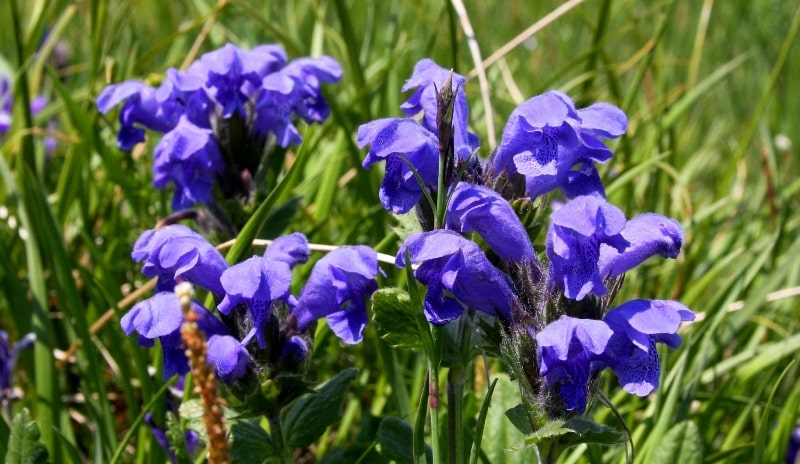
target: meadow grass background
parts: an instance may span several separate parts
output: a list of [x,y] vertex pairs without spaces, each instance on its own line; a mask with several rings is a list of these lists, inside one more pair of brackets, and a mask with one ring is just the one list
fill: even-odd
[[[470,77],[466,89],[471,105],[471,126],[482,138],[482,156],[490,152],[489,126],[498,140],[507,116],[519,102],[551,88],[565,90],[582,106],[601,100],[619,105],[630,115],[630,130],[615,146],[615,158],[602,169],[610,199],[630,216],[651,210],[678,219],[687,230],[686,245],[677,261],[654,260],[628,274],[619,301],[635,297],[679,299],[702,317],[682,330],[684,346],[664,356],[665,371],[659,392],[643,400],[623,393],[610,375],[601,386],[630,429],[638,462],[671,461],[664,443],[679,442],[685,457],[702,450],[700,462],[781,462],[791,429],[800,422],[800,329],[800,297],[793,292],[800,283],[800,135],[800,46],[797,39],[800,5],[792,1],[585,0],[515,46],[485,69],[488,93],[483,96],[468,43],[472,38],[484,60],[564,3],[553,1],[466,2],[466,17],[446,1],[283,1],[89,1],[9,0],[0,7],[0,52],[22,84],[15,87],[14,127],[1,143],[0,325],[14,340],[33,330],[39,342],[21,356],[14,380],[22,395],[13,409],[30,408],[54,462],[107,461],[121,448],[126,462],[149,463],[165,461],[149,431],[136,420],[164,382],[146,367],[159,364],[157,350],[141,349],[119,329],[120,301],[146,282],[128,255],[137,236],[169,212],[169,194],[150,186],[153,137],[132,153],[120,152],[115,145],[116,120],[98,115],[93,101],[106,84],[132,78],[156,78],[168,68],[231,41],[244,48],[277,41],[291,56],[332,54],[345,68],[342,83],[325,87],[333,112],[326,125],[304,129],[304,145],[287,155],[287,164],[302,149],[300,176],[285,178],[281,203],[300,197],[295,216],[273,215],[271,234],[300,230],[315,244],[370,244],[391,255],[397,251],[396,220],[382,211],[377,198],[381,169],[361,170],[362,152],[354,145],[357,126],[374,118],[399,116],[400,88],[417,61],[425,56]],[[317,341],[310,376],[323,381],[349,365],[360,368],[340,421],[308,454],[318,456],[354,441],[361,423],[373,416],[393,415],[408,418],[422,382],[420,358],[380,341],[373,326],[360,346],[346,348],[323,330]],[[498,425],[487,426],[483,451],[490,462],[523,462],[525,453],[503,451],[521,443],[502,423],[502,405],[513,406],[513,387],[505,397],[496,395]],[[563,462],[619,462],[625,460],[625,446],[610,448],[578,448],[564,455]],[[28,124],[23,96],[47,95],[50,104]],[[466,418],[477,411],[486,381],[477,375],[468,393]],[[57,68],[48,52],[60,40],[71,54],[66,67]],[[46,156],[41,133],[49,124],[59,142],[56,151]],[[617,426],[620,421],[601,404],[592,413],[595,420]],[[82,346],[65,361],[63,352],[80,340]],[[474,37],[464,34],[464,19],[474,28]],[[489,363],[492,374],[503,372],[499,363]],[[106,324],[101,318],[110,307],[115,311]]]

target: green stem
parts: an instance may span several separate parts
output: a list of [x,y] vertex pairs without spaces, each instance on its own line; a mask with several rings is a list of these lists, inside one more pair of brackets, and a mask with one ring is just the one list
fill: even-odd
[[433,457],[433,464],[437,464],[441,463],[441,450],[439,420],[440,397],[439,390],[439,371],[441,360],[442,346],[443,338],[442,327],[436,326],[431,326],[433,346],[432,352],[428,359],[429,380],[428,389],[429,395],[428,402],[431,418],[431,445]]
[[285,446],[280,415],[280,411],[276,409],[268,415],[268,419],[270,426],[270,434],[274,447],[277,451],[276,455],[277,455],[281,463],[287,463],[291,462],[291,456],[286,456],[287,451]]
[[439,431],[439,390],[438,386],[439,376],[438,363],[434,363],[430,358],[428,364],[429,376],[428,390],[429,394],[428,401],[428,406],[430,410],[431,432],[431,444],[433,460],[433,464],[441,464],[441,449]]
[[460,364],[452,367],[448,373],[447,385],[448,401],[448,423],[450,454],[450,462],[460,464],[467,462],[469,457],[465,456],[464,427],[463,413],[464,409],[464,391],[471,362],[469,354],[471,347],[470,327],[473,315],[471,311],[459,317],[455,343],[459,350],[459,358]]
[[450,463],[455,464],[462,464],[466,462],[465,456],[464,435],[464,422],[463,418],[465,381],[464,370],[462,367],[452,367],[448,373],[447,393],[448,399],[448,430]]

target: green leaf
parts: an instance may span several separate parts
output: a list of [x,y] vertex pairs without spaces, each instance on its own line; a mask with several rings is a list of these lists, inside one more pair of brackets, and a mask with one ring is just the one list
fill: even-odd
[[27,409],[23,409],[22,411],[16,414],[12,422],[10,435],[8,445],[8,451],[5,462],[8,464],[32,464],[47,463],[48,452],[45,446],[39,442],[40,436],[39,426],[33,421]]
[[167,438],[170,446],[170,450],[174,453],[174,458],[173,463],[178,464],[192,464],[192,460],[186,445],[186,431],[181,424],[181,422],[173,412],[167,412],[166,431]]
[[347,387],[357,374],[357,369],[350,368],[343,371],[325,384],[317,389],[315,393],[305,395],[294,402],[284,412],[283,420],[287,447],[292,448],[303,448],[308,446],[320,437],[328,427],[337,421],[340,416],[340,410]]
[[392,287],[378,290],[372,296],[373,319],[376,324],[379,335],[394,347],[404,347],[419,351],[422,347],[422,343],[415,318],[420,309],[413,304],[409,294],[404,290]]
[[294,196],[284,203],[272,210],[258,235],[261,239],[272,239],[282,234],[287,228],[299,211],[303,197],[301,196]]
[[[380,454],[388,459],[392,460],[400,464],[414,462],[414,458],[412,449],[414,429],[407,422],[395,417],[386,417],[380,424],[376,436],[376,440],[380,446]],[[432,453],[430,448],[426,446],[425,452],[428,462],[432,462]]]
[[659,446],[655,450],[652,455],[650,463],[656,464],[680,462],[682,464],[699,464],[703,462],[703,447],[698,428],[693,421],[687,420],[674,425],[662,439]]
[[480,412],[478,416],[474,430],[474,435],[472,448],[470,454],[470,464],[476,464],[479,457],[487,415],[491,404],[493,393],[497,385],[498,380],[496,377],[488,388],[487,392],[482,401]]
[[242,420],[233,424],[231,428],[231,454],[232,462],[263,462],[276,455],[276,451],[273,445],[270,435],[262,428],[258,425],[250,421]]
[[614,445],[625,441],[625,435],[617,429],[588,420],[581,417],[573,417],[566,420],[558,420],[550,421],[532,435],[525,438],[525,444],[532,445],[555,440],[557,448],[562,451],[568,448],[582,443],[606,445]]
[[533,448],[524,446],[525,435],[516,428],[506,416],[505,412],[520,403],[520,392],[519,385],[516,381],[512,381],[507,374],[501,374],[497,376],[496,385],[493,391],[489,408],[486,414],[481,450],[485,458],[479,461],[495,464],[525,464],[533,462],[537,462]]
[[0,462],[5,462],[5,458],[7,454],[8,449],[7,447],[10,435],[10,429],[4,417],[0,417]]
[[514,426],[525,435],[529,435],[533,433],[527,414],[523,405],[521,404],[507,410],[505,414]]
[[[207,432],[206,427],[203,421],[204,410],[201,398],[194,398],[182,402],[179,407],[178,414],[181,420],[185,421],[185,428],[197,432],[202,440],[208,442]],[[238,416],[238,412],[222,406],[225,429],[230,429],[232,419]]]

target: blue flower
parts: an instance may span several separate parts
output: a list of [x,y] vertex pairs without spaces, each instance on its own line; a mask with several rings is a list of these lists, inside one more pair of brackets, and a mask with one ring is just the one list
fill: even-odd
[[589,382],[594,374],[607,367],[614,371],[625,391],[640,396],[647,396],[659,386],[660,364],[656,343],[663,343],[674,349],[681,345],[681,337],[676,334],[681,322],[694,320],[694,313],[683,305],[675,301],[663,300],[632,300],[608,312],[603,321],[564,316],[548,325],[536,335],[540,371],[550,389],[558,386],[558,393],[565,402],[568,410],[582,413],[586,406]]
[[591,292],[602,297],[607,291],[602,280],[616,277],[639,265],[651,256],[658,255],[668,258],[676,258],[683,243],[683,230],[676,221],[654,213],[647,213],[628,221],[619,209],[598,196],[580,196],[570,201],[550,216],[552,221],[547,236],[547,255],[550,260],[550,272],[551,284],[555,287],[564,289],[564,295],[572,299],[581,300]]
[[216,374],[223,382],[229,383],[243,376],[246,372],[247,366],[250,360],[250,356],[245,346],[247,340],[241,342],[232,336],[215,334],[208,337],[207,344],[207,356],[209,364],[213,367]]
[[406,264],[406,251],[412,264],[419,264],[413,275],[428,288],[424,303],[424,312],[429,322],[438,325],[444,325],[460,316],[466,306],[505,320],[510,320],[512,302],[516,297],[505,275],[490,263],[478,245],[454,232],[446,230],[436,230],[429,232],[411,234],[405,241],[398,252],[396,259],[396,265],[403,268]]
[[615,373],[625,391],[640,396],[647,396],[659,386],[660,364],[656,343],[663,343],[674,349],[681,345],[681,337],[676,334],[681,322],[694,320],[695,316],[693,312],[679,302],[666,300],[643,300],[639,299],[627,302],[612,310],[603,318],[614,334],[609,341],[603,360]]
[[162,137],[155,149],[153,165],[153,186],[163,189],[171,183],[175,185],[171,207],[175,210],[188,208],[197,203],[209,203],[212,198],[211,193],[216,179],[224,173],[226,168],[220,152],[211,130],[198,127],[193,124],[185,117],[181,117],[177,125]]
[[12,346],[9,341],[8,333],[0,329],[0,404],[10,408],[10,401],[14,396],[12,389],[13,385],[13,373],[17,357],[21,350],[32,346],[35,340],[35,335],[30,333],[21,338],[17,343]]
[[302,233],[294,233],[289,235],[278,237],[266,248],[264,255],[264,259],[278,261],[286,263],[291,267],[307,262],[310,256],[310,251],[307,238]]
[[[171,463],[176,464],[178,463],[176,454],[173,450],[166,432],[158,426],[153,418],[152,413],[149,412],[144,415],[144,421],[148,426],[153,434],[155,440],[167,454]],[[186,430],[184,437],[184,442],[188,452],[193,457],[201,448],[201,443],[199,435],[195,430]]]
[[385,174],[379,193],[380,201],[386,210],[399,214],[408,212],[419,202],[423,195],[423,189],[408,164],[414,167],[421,178],[425,189],[436,190],[438,181],[439,157],[438,139],[436,135],[413,119],[389,118],[370,122],[359,127],[357,139],[359,148],[371,145],[370,149],[361,165],[366,168],[379,161],[386,161]]
[[135,242],[132,257],[135,262],[144,262],[141,273],[148,277],[159,277],[159,289],[172,291],[175,281],[180,278],[209,290],[218,296],[225,293],[220,281],[220,276],[228,266],[223,256],[204,238],[184,225],[171,225],[165,227],[144,232]]
[[266,348],[266,341],[264,331],[264,325],[270,322],[271,306],[274,301],[281,301],[294,304],[294,298],[290,292],[292,277],[291,269],[287,263],[254,256],[243,262],[235,265],[224,271],[221,277],[221,282],[225,292],[224,298],[217,307],[222,314],[230,315],[237,305],[245,304],[249,311],[256,337],[261,348]]
[[11,111],[13,102],[11,92],[10,84],[8,79],[4,77],[0,77],[0,137],[1,137],[10,130],[12,119]]
[[600,198],[593,196],[582,196],[570,201],[551,215],[551,225],[548,231],[546,247],[547,255],[550,261],[550,283],[557,288],[562,288],[566,297],[580,301],[590,292],[603,296],[607,291],[603,283],[603,276],[598,266],[601,244],[622,251],[630,244],[621,234],[626,224],[626,219],[621,210]]
[[302,337],[293,334],[284,344],[281,355],[281,359],[291,362],[297,362],[306,358],[309,353],[309,349],[307,343]]
[[342,340],[348,344],[360,343],[367,320],[366,300],[377,288],[376,276],[378,272],[377,254],[372,248],[365,246],[348,246],[335,249],[322,258],[315,264],[309,277],[297,300],[297,304],[292,310],[292,314],[296,317],[299,330],[304,330],[314,321],[326,317],[329,328]]
[[172,207],[178,209],[212,201],[212,186],[218,181],[223,187],[222,192],[228,198],[249,195],[249,186],[239,177],[252,178],[262,157],[269,133],[275,133],[278,144],[285,146],[302,141],[292,119],[301,118],[309,123],[322,122],[329,114],[328,106],[321,92],[321,84],[340,81],[342,72],[337,62],[331,57],[301,58],[288,63],[283,49],[275,45],[263,45],[247,51],[230,44],[205,54],[184,73],[170,68],[158,89],[134,80],[107,86],[97,98],[97,107],[104,114],[124,101],[120,116],[121,127],[118,133],[118,146],[125,151],[145,140],[145,128],[165,133],[156,150],[154,185],[161,189],[172,183],[176,184]]
[[461,233],[476,231],[499,256],[506,261],[519,263],[536,261],[534,250],[527,232],[514,211],[506,200],[497,193],[487,188],[463,182],[459,182],[454,190],[448,206],[447,217],[447,228]]
[[[139,335],[138,344],[142,346],[153,346],[155,339],[160,341],[164,355],[164,368],[163,377],[167,379],[174,375],[182,375],[190,371],[180,333],[180,327],[184,320],[183,311],[179,300],[175,292],[163,291],[157,293],[152,297],[136,304],[121,318],[120,324],[124,332],[130,336],[134,331]],[[208,339],[224,336],[208,346],[208,358],[220,378],[227,382],[231,381],[237,376],[243,375],[249,356],[229,334],[227,329],[219,320],[197,301],[192,301],[191,308],[198,316],[198,325]]]
[[144,141],[144,130],[141,126],[153,130],[164,132],[171,130],[177,123],[182,111],[181,105],[172,100],[160,101],[156,98],[156,89],[140,81],[133,80],[107,86],[97,98],[98,111],[105,114],[120,103],[125,102],[119,116],[121,127],[117,137],[119,148],[127,151],[132,149],[134,145]]
[[296,305],[296,300],[290,291],[292,279],[292,268],[297,264],[307,262],[310,252],[306,237],[299,233],[278,237],[266,250],[263,257],[254,256],[225,270],[220,279],[225,292],[224,298],[218,305],[218,309],[222,314],[231,315],[236,306],[243,305],[247,307],[252,323],[252,330],[255,334],[260,348],[267,348],[264,326],[271,321],[272,303],[281,301],[291,306]]
[[601,247],[598,265],[601,275],[615,277],[637,266],[653,255],[659,255],[665,258],[675,259],[678,255],[682,246],[684,234],[683,229],[677,221],[655,213],[645,213],[628,221],[621,232],[622,237],[630,244],[621,250],[605,245]]
[[[572,100],[566,95],[557,91],[551,91],[527,100],[513,111],[504,129],[500,145],[490,164],[495,173],[507,172],[511,174],[518,172],[526,176],[527,194],[533,198],[568,184],[573,166],[579,163],[607,162],[613,154],[600,140],[617,138],[627,130],[627,117],[620,109],[607,103],[598,103],[584,109],[577,110]],[[603,188],[600,184],[594,188]],[[600,191],[600,196],[606,196]]]
[[421,60],[416,64],[412,75],[400,90],[406,91],[416,88],[415,93],[404,103],[400,107],[405,114],[412,117],[422,113],[422,123],[425,128],[434,133],[438,133],[437,122],[438,105],[436,92],[442,90],[448,78],[452,78],[452,86],[456,94],[453,112],[454,140],[454,147],[456,158],[463,161],[471,156],[473,152],[478,146],[478,137],[468,131],[468,105],[464,88],[467,79],[461,75],[441,67],[432,60],[427,58]]
[[[10,79],[4,75],[0,75],[0,141],[2,141],[6,133],[10,130],[12,122],[12,114],[13,98]],[[29,109],[31,114],[35,115],[42,111],[48,101],[46,97],[42,96],[38,96],[31,101]],[[48,153],[54,150],[56,143],[56,139],[52,137],[45,137],[45,148]]]
[[321,92],[321,83],[335,83],[340,81],[343,73],[341,67],[336,60],[328,56],[323,56],[316,58],[305,57],[296,59],[289,63],[281,72],[293,80],[295,84],[292,96],[292,111],[308,123],[321,122],[328,118],[330,112],[327,102]]
[[603,321],[573,318],[568,316],[563,316],[557,320],[549,324],[541,331],[535,335],[541,374],[549,388],[557,388],[569,411],[584,412],[587,404],[587,392],[590,378],[601,366],[601,360],[613,332]]
[[227,44],[221,48],[202,55],[196,65],[190,68],[189,73],[205,77],[205,83],[206,91],[211,99],[220,107],[222,118],[230,118],[234,113],[244,118],[248,116],[246,106],[256,94],[264,76],[283,67],[287,61],[282,49],[273,46],[266,49],[257,48],[251,51],[243,50],[231,44]]
[[298,116],[308,123],[323,122],[329,116],[329,107],[321,92],[321,83],[334,83],[341,80],[342,70],[338,63],[331,57],[324,56],[317,58],[298,58],[279,71],[264,76],[261,82],[261,90],[254,102],[255,115],[254,132],[265,137],[269,131],[275,134],[277,143],[283,147],[300,142],[302,140],[292,120],[293,116]]
[[[400,107],[408,116],[416,116],[422,112],[421,121],[410,118],[394,118],[380,119],[359,126],[357,138],[359,149],[369,145],[370,149],[362,163],[364,169],[380,161],[385,161],[385,175],[380,188],[379,196],[384,209],[397,214],[406,213],[419,203],[423,195],[423,190],[436,191],[438,187],[440,145],[437,118],[438,107],[437,94],[452,75],[452,85],[456,92],[452,120],[455,158],[461,162],[467,161],[478,146],[478,138],[467,130],[468,108],[463,86],[466,81],[464,77],[440,67],[431,60],[423,59],[416,65],[412,76],[403,87],[403,91],[417,88],[416,92]],[[422,184],[414,175],[413,170],[418,172]],[[445,180],[448,184],[452,182],[451,178]]]

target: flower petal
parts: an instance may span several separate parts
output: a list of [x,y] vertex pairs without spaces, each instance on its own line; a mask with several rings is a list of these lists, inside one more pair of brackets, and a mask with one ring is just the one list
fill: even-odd
[[377,288],[376,276],[378,272],[377,253],[366,245],[365,246],[341,247],[329,253],[316,263],[292,311],[298,321],[298,328],[302,330],[315,320],[335,314],[329,325],[334,332],[347,343],[355,343],[360,342],[367,317],[364,299],[373,293]]
[[536,257],[530,239],[527,232],[514,211],[506,200],[495,192],[487,188],[471,184],[460,182],[456,187],[448,204],[447,227],[460,232],[467,232],[476,231],[499,256],[506,261],[519,262],[535,261]]
[[601,246],[599,265],[602,275],[615,277],[637,266],[652,256],[657,255],[667,258],[676,258],[683,243],[683,229],[677,221],[654,213],[647,213],[629,220],[620,234],[631,244],[622,250],[609,246]]

